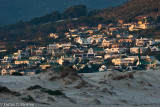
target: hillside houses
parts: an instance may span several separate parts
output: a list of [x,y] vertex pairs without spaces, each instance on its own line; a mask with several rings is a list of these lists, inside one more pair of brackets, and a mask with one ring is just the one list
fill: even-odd
[[[147,38],[142,38],[138,35],[130,34],[129,30],[130,31],[144,29],[149,29],[147,22],[146,24],[140,22],[136,23],[132,23],[124,24],[120,22],[118,25],[110,24],[109,25],[105,24],[100,24],[96,27],[83,26],[78,28],[72,29],[68,29],[64,34],[64,38],[60,39],[61,37],[56,33],[50,33],[48,37],[49,39],[53,39],[53,42],[48,43],[46,46],[33,45],[29,45],[24,49],[11,54],[6,54],[1,60],[0,68],[1,70],[1,75],[12,75],[13,72],[17,72],[26,75],[35,75],[39,72],[35,72],[34,70],[42,71],[51,67],[64,66],[72,67],[75,71],[79,73],[92,72],[105,72],[110,71],[113,69],[117,69],[126,70],[126,68],[137,68],[137,69],[141,66],[145,69],[154,68],[158,65],[160,49],[158,45],[160,41],[159,39]],[[146,52],[149,51],[150,53]],[[155,58],[154,56],[155,53]]]

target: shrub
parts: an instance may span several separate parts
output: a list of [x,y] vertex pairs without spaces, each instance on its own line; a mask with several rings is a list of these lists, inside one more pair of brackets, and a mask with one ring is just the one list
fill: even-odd
[[13,72],[12,75],[17,76],[23,76],[23,74],[18,72]]
[[32,90],[39,89],[43,89],[41,86],[37,85],[33,86],[30,87],[26,89],[28,90]]
[[26,89],[31,91],[32,90],[40,89],[42,92],[47,93],[50,95],[64,95],[64,93],[63,93],[59,90],[57,90],[53,91],[42,87],[38,85],[34,85],[36,86],[32,86]]
[[27,102],[32,101],[36,101],[32,98],[34,97],[31,97],[29,94],[28,96],[24,98],[20,98],[24,101]]
[[0,93],[6,93],[11,94],[16,96],[20,96],[20,93],[19,92],[15,92],[10,90],[6,87],[1,87],[0,85]]
[[55,96],[59,95],[63,95],[65,94],[60,91],[61,90],[56,90],[54,91],[45,89],[41,91],[47,93],[50,95],[57,95]]

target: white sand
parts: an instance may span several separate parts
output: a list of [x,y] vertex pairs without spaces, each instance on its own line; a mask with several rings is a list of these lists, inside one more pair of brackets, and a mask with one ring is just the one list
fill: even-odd
[[[137,71],[137,73],[134,73],[134,79],[113,80],[108,77],[108,73],[107,72],[103,72],[86,74],[81,74],[79,75],[83,75],[81,79],[75,81],[71,84],[69,85],[65,85],[65,80],[61,79],[56,81],[48,81],[45,76],[40,78],[37,76],[4,76],[0,76],[0,86],[4,86],[9,88],[11,90],[19,92],[22,94],[20,97],[13,97],[9,95],[0,94],[0,103],[11,102],[25,102],[20,99],[28,95],[31,95],[38,103],[32,102],[34,103],[36,107],[128,107],[133,106],[148,107],[159,107],[160,105],[160,74],[160,70],[149,70],[147,71]],[[40,91],[41,90],[29,91],[25,89],[28,87],[33,86],[35,85],[39,85],[45,88],[47,88],[53,90],[62,90],[63,93],[65,93],[66,97],[55,96],[51,96],[47,94]],[[86,81],[87,83],[87,87],[83,87],[79,89],[75,88],[82,80]],[[43,103],[48,103],[49,105],[44,104],[40,104],[40,102]]]

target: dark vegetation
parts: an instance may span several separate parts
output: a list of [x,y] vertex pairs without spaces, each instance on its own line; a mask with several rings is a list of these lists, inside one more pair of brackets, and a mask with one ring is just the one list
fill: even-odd
[[132,0],[128,2],[127,2],[124,4],[115,8],[101,10],[97,16],[99,16],[109,19],[113,18],[114,19],[125,19],[127,21],[132,21],[136,20],[134,18],[141,15],[144,15],[155,18],[160,15],[160,8],[159,4],[160,0]]
[[132,73],[127,73],[117,74],[113,74],[113,73],[108,76],[111,77],[111,79],[116,80],[129,79],[134,79],[134,77]]
[[54,96],[63,95],[65,94],[63,93],[59,90],[57,90],[53,91],[42,87],[38,85],[34,85],[36,86],[32,86],[26,89],[32,91],[33,90],[40,89],[42,92],[47,93],[50,95],[56,95]]
[[6,94],[10,94],[16,96],[20,96],[20,94],[21,93],[12,91],[6,87],[4,87],[0,86],[0,95],[1,93]]
[[23,76],[23,74],[18,72],[13,72],[12,75],[17,76]]
[[61,66],[62,67],[54,67],[53,69],[55,72],[56,73],[59,75],[55,75],[53,74],[49,79],[50,81],[54,81],[54,80],[67,78],[67,81],[66,79],[65,83],[68,84],[66,83],[71,84],[75,81],[81,78],[77,73],[77,71],[76,71],[71,67],[69,67],[65,66],[65,67]]
[[29,95],[26,97],[20,99],[26,102],[31,102],[35,101],[32,96]]

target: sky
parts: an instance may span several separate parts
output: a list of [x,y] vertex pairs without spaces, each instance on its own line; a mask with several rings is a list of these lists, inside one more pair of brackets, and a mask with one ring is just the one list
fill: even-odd
[[88,10],[97,9],[106,8],[110,7],[117,6],[124,3],[125,2],[130,0],[0,0],[0,26],[1,26],[18,22],[18,21],[22,20],[26,21],[32,19],[32,18],[42,16],[53,11],[58,11],[62,12],[67,8],[71,6],[77,5],[80,4],[86,5],[88,8]]

